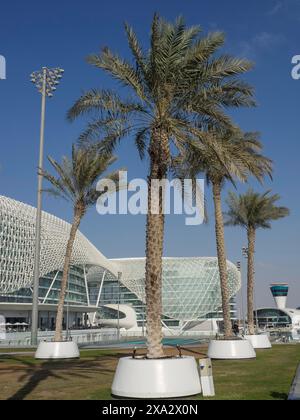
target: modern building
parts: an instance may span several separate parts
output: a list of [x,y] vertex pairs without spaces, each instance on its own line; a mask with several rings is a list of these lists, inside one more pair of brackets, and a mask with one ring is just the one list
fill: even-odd
[[276,308],[262,308],[255,311],[255,319],[257,319],[258,324],[260,328],[269,329],[286,329],[290,330],[293,338],[300,341],[300,309],[291,309],[286,307],[287,300],[289,289],[288,284],[284,283],[275,283],[270,285],[270,289],[276,305]]
[[[64,324],[76,328],[88,325],[127,328],[145,328],[145,258],[108,259],[90,243],[82,233],[78,232],[75,242],[66,298]],[[34,246],[36,209],[6,197],[0,196],[0,313],[9,324],[31,324],[33,268],[34,264]],[[180,330],[194,328],[210,318],[218,319],[221,302],[218,263],[216,258],[194,257],[196,258],[163,258],[163,288],[162,292],[163,306],[162,323],[165,328]],[[55,312],[59,294],[65,251],[71,226],[62,220],[44,212],[42,217],[40,283],[39,290],[39,328],[52,330],[55,325]],[[230,297],[232,301],[232,317],[235,318],[235,307],[234,298],[241,286],[239,271],[234,264],[228,261],[228,274]]]

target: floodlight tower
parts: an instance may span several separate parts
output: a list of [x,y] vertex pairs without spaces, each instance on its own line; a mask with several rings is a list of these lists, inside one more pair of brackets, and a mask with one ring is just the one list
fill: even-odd
[[60,68],[54,68],[50,69],[44,66],[42,69],[31,74],[31,81],[36,87],[42,96],[41,111],[40,142],[38,173],[37,209],[36,216],[35,254],[34,261],[33,299],[32,306],[31,333],[31,344],[35,346],[37,345],[38,321],[39,288],[40,266],[40,251],[41,229],[42,201],[42,187],[43,177],[40,171],[43,169],[44,151],[44,141],[45,119],[46,99],[47,97],[51,98],[59,82],[63,75],[64,70]]
[[241,261],[238,261],[236,265],[237,265],[237,268],[240,274],[241,285],[240,296],[240,307],[243,323],[243,327],[245,333],[245,326],[246,328],[245,321],[244,303],[243,290],[243,282],[242,269],[242,265]]

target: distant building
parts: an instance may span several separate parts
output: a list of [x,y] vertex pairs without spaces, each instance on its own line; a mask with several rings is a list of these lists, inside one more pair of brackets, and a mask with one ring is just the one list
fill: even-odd
[[294,339],[300,340],[300,309],[290,309],[286,307],[287,298],[288,296],[289,288],[288,284],[284,283],[274,283],[276,284],[271,284],[270,289],[275,301],[276,308],[262,308],[257,310],[257,316],[255,311],[255,316],[258,320],[258,323],[261,328],[289,328],[291,331]]
[[[64,327],[68,321],[69,327],[77,328],[88,325],[117,326],[128,329],[135,328],[143,328],[145,323],[145,258],[108,259],[89,242],[85,236],[78,232],[73,251],[64,316]],[[33,270],[34,264],[34,249],[36,209],[27,205],[0,195],[0,314],[12,325],[18,323],[31,324]],[[162,323],[165,328],[183,331],[207,323],[207,318],[220,319],[221,294],[217,259],[201,257],[184,258],[163,258],[162,295],[163,305]],[[40,284],[39,285],[39,329],[50,330],[54,328],[56,309],[59,296],[65,250],[71,226],[62,220],[43,211],[42,220]],[[231,303],[232,317],[236,318],[234,298],[241,286],[240,274],[234,263],[228,262],[228,278]]]

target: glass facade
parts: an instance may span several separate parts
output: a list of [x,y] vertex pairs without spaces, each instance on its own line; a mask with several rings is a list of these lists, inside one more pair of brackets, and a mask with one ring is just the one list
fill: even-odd
[[[207,314],[218,310],[222,303],[221,296],[219,273],[217,258],[206,258],[197,257],[193,258],[163,258],[162,287],[163,315],[166,319],[170,319],[184,321],[190,321],[198,319],[205,319]],[[130,290],[135,293],[141,302],[145,302],[145,281],[144,277],[145,269],[145,259],[130,259],[126,260],[116,260],[122,271],[122,283]],[[230,298],[234,297],[240,288],[240,274],[234,264],[228,262],[228,281]]]
[[[208,318],[222,318],[222,314],[218,311],[221,305],[221,295],[219,277],[218,262],[216,258],[163,258],[163,264],[162,295],[163,307],[162,322],[169,327],[177,327],[190,321],[201,320]],[[120,304],[130,305],[135,309],[139,326],[142,326],[145,320],[145,259],[131,259],[115,260],[122,271],[121,283],[109,273],[105,274],[102,286],[97,282],[89,283],[90,298],[94,305],[98,297],[98,305],[117,304],[120,293]],[[235,296],[240,287],[240,275],[236,267],[228,261],[228,273],[231,301],[232,319],[236,318]]]
[[88,289],[89,287],[89,296],[91,305],[97,305],[99,308],[98,316],[103,319],[116,319],[118,316],[117,311],[110,308],[106,308],[105,306],[111,304],[122,304],[132,306],[137,314],[138,325],[141,326],[145,317],[145,305],[142,301],[138,299],[136,295],[128,289],[114,276],[109,272],[103,269],[99,270],[97,278],[94,273],[92,280],[89,276]]
[[[221,300],[217,259],[205,259],[201,258],[189,259],[165,258],[163,262],[163,307],[162,322],[168,327],[179,327],[186,322],[210,318],[223,318],[219,308]],[[113,274],[101,267],[92,267],[88,270],[84,267],[72,266],[70,270],[68,289],[66,296],[66,304],[78,306],[91,306],[93,312],[96,305],[99,309],[97,318],[108,319],[116,319],[118,315],[116,310],[107,307],[107,305],[119,303],[133,307],[136,313],[138,326],[144,326],[146,314],[145,303],[145,282],[144,277],[138,277],[138,283],[133,292],[125,285],[129,284],[128,279],[119,281]],[[62,271],[54,271],[40,278],[39,297],[40,304],[57,304],[61,285]],[[0,295],[0,302],[23,303],[32,303],[32,288],[22,288],[16,292]],[[144,271],[145,259],[133,260],[124,260],[124,276],[128,275],[128,269],[130,266],[130,273]],[[227,263],[231,289],[234,295],[239,286],[239,275],[236,267]],[[232,318],[235,319],[235,301],[232,297],[231,304],[231,310]],[[85,273],[87,281],[88,295],[86,290]],[[135,293],[139,290],[141,298]]]
[[[72,266],[70,270],[67,293],[66,296],[66,304],[75,305],[81,305],[88,306],[88,301],[85,284],[83,268]],[[57,304],[61,287],[62,272],[55,271],[44,276],[40,279],[39,290],[39,302],[46,304]],[[23,288],[15,292],[0,295],[0,302],[21,303],[32,303],[32,288]]]
[[[236,297],[232,297],[234,298],[230,299],[230,308],[231,318],[232,320],[236,320],[237,318],[237,312]],[[221,319],[223,316],[222,312],[222,308],[220,306],[217,311],[210,313],[209,312],[206,316],[206,319]]]
[[268,328],[275,327],[286,327],[292,325],[292,321],[289,315],[279,309],[273,308],[264,308],[266,309],[261,309],[254,313],[254,318],[258,320],[259,327],[270,327]]

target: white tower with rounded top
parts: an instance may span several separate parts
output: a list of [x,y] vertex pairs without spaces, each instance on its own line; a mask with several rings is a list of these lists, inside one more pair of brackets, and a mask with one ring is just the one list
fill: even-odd
[[286,309],[286,305],[289,288],[287,283],[275,283],[270,285],[271,292],[274,298],[277,308],[281,310]]

